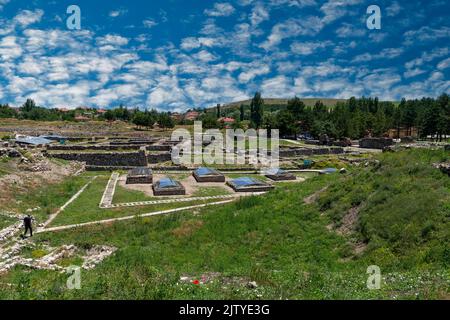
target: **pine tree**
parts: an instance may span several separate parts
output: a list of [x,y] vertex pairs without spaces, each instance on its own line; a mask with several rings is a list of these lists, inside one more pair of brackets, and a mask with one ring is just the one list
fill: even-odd
[[254,97],[251,102],[251,108],[252,112],[251,119],[253,126],[257,128],[258,130],[261,126],[263,121],[264,111],[264,101],[261,96],[261,93],[257,92],[256,92]]

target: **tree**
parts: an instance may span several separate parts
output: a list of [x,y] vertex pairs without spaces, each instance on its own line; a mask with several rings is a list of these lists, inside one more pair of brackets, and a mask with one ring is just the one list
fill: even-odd
[[245,109],[243,104],[241,104],[240,107],[240,121],[244,121],[245,119]]
[[139,129],[142,127],[147,125],[146,119],[147,117],[144,113],[140,111],[136,111],[134,114],[132,121],[138,128]]
[[287,110],[282,110],[277,113],[276,122],[276,126],[279,130],[280,136],[290,136],[295,135],[298,133],[299,129],[298,123],[295,119],[292,113]]
[[218,124],[217,119],[212,113],[204,113],[200,116],[199,120],[203,122],[202,123],[203,128],[208,129],[213,129],[218,128]]
[[375,136],[382,136],[386,131],[388,129],[387,124],[386,117],[383,111],[384,110],[378,109],[375,115],[374,119],[373,128],[373,132]]
[[293,97],[295,98],[288,100],[287,106],[287,110],[293,115],[294,119],[299,120],[300,120],[303,113],[304,113],[305,107],[304,103],[297,97]]
[[158,120],[159,126],[164,129],[168,128],[172,128],[175,126],[175,122],[174,121],[168,113],[164,112],[162,113],[160,113]]
[[24,112],[29,112],[36,108],[36,105],[34,101],[35,100],[29,99],[28,98],[21,108],[21,111]]
[[256,92],[254,97],[251,102],[251,108],[252,112],[251,116],[251,120],[254,126],[258,129],[261,127],[263,121],[264,111],[264,101],[261,96],[261,92]]
[[437,130],[439,134],[439,140],[442,141],[443,135],[446,135],[450,133],[450,98],[447,94],[443,93],[437,100],[436,103],[438,108],[437,121]]
[[396,107],[393,116],[393,124],[397,132],[396,137],[398,140],[400,137],[400,131],[402,120],[402,113],[400,107]]
[[116,118],[115,112],[111,110],[107,110],[104,115],[104,118],[108,121],[114,121]]
[[323,121],[321,120],[315,120],[313,124],[312,130],[311,132],[314,137],[319,138],[320,136],[325,134],[330,137],[336,137],[336,128],[333,122],[328,120]]
[[324,120],[327,118],[328,114],[328,109],[320,100],[316,102],[313,108],[313,114],[315,118],[315,119]]
[[16,116],[16,112],[11,108],[10,108],[8,104],[4,105],[0,105],[0,118],[12,118]]
[[218,119],[221,118],[221,105],[219,104],[217,104],[217,117]]

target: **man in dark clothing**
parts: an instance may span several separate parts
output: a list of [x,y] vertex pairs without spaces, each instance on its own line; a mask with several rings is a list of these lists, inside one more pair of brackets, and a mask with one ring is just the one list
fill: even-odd
[[28,215],[23,219],[24,221],[25,232],[23,236],[24,238],[29,230],[31,238],[33,236],[32,223],[33,219],[31,215]]

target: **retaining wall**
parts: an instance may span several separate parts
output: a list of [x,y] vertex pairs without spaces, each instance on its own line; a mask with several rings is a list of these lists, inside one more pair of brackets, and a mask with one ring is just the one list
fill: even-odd
[[45,153],[46,156],[49,157],[72,161],[85,162],[89,166],[112,166],[117,167],[121,166],[128,167],[134,167],[147,166],[147,159],[145,151],[141,151],[133,153],[57,153],[51,154]]

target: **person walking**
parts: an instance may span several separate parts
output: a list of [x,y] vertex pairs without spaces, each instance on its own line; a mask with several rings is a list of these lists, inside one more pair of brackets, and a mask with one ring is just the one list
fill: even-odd
[[22,220],[24,221],[24,225],[25,231],[23,235],[25,238],[27,233],[29,230],[31,238],[33,236],[32,221],[34,220],[32,216],[29,214]]

